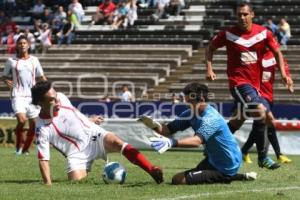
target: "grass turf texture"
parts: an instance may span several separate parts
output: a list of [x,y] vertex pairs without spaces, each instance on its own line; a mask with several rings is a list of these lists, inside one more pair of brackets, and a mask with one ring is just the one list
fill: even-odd
[[[300,176],[299,174],[300,156],[291,156],[293,164],[283,164],[281,168],[273,171],[259,168],[256,164],[246,165],[241,168],[241,172],[254,171],[258,172],[258,180],[250,182],[233,182],[229,184],[200,185],[194,186],[176,186],[170,185],[172,176],[176,173],[193,167],[203,158],[201,153],[197,152],[185,152],[173,151],[160,155],[151,151],[142,151],[154,163],[160,165],[164,170],[165,183],[159,185],[155,184],[151,177],[139,168],[131,164],[123,157],[119,154],[110,154],[110,161],[120,161],[126,168],[128,172],[126,180],[123,185],[108,185],[103,182],[101,176],[104,161],[100,160],[95,161],[93,165],[92,171],[85,180],[78,182],[71,182],[67,181],[65,169],[66,159],[53,148],[51,154],[51,168],[53,183],[52,187],[42,186],[37,159],[33,149],[32,148],[30,156],[15,156],[13,148],[5,147],[0,147],[0,199],[10,200],[49,199],[64,199],[68,200],[72,199],[101,199],[105,200],[114,199],[131,199],[147,200],[154,199],[160,200],[183,199],[228,199],[232,200],[263,199],[299,199],[300,193]],[[256,154],[252,154],[251,159],[256,160]]]

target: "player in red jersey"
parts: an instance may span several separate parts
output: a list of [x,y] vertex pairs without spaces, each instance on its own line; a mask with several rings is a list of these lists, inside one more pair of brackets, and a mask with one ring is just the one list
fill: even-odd
[[[275,71],[277,67],[278,67],[275,59],[274,56],[270,50],[268,50],[264,56],[262,61],[263,73],[261,81],[260,93],[265,99],[269,105],[270,109],[272,109],[273,105],[273,86],[275,78]],[[280,163],[290,163],[291,161],[288,157],[282,154],[280,148],[278,140],[276,133],[276,130],[274,126],[270,126],[272,127],[268,127],[268,131],[267,132],[268,138],[275,152],[277,158]],[[255,142],[256,140],[256,133],[253,131],[251,131],[247,140],[243,147],[242,146],[243,159],[245,163],[252,163],[252,162],[248,153],[248,151]],[[285,59],[285,69],[286,73],[290,78],[289,67],[287,63]],[[255,129],[256,123],[258,122],[254,121],[253,125],[253,129]]]
[[226,46],[227,54],[227,73],[229,81],[229,86],[231,93],[235,100],[236,105],[241,105],[243,113],[248,113],[233,119],[228,123],[229,127],[233,133],[240,128],[244,121],[249,116],[260,120],[254,131],[257,132],[258,163],[260,167],[265,167],[269,169],[275,169],[279,167],[275,162],[268,157],[264,147],[265,145],[265,139],[264,134],[267,122],[265,121],[268,119],[270,124],[273,122],[268,118],[266,114],[270,110],[267,110],[267,106],[258,93],[260,86],[260,82],[262,74],[262,68],[260,63],[266,50],[266,45],[272,51],[279,67],[283,83],[289,87],[293,85],[292,81],[286,74],[284,68],[284,63],[282,54],[280,50],[278,42],[273,37],[271,32],[264,27],[253,23],[254,13],[251,7],[248,3],[241,3],[237,9],[237,17],[238,21],[237,25],[220,32],[218,35],[213,38],[206,50],[206,55],[207,79],[211,81],[215,80],[217,78],[212,66],[213,54],[219,48]]

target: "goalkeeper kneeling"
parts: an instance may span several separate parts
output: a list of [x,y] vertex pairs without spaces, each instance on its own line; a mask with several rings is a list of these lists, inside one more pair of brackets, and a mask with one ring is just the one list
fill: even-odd
[[[179,117],[166,125],[165,124],[161,124],[146,116],[141,116],[140,119],[146,126],[152,129],[157,133],[157,137],[150,138],[151,146],[153,148],[161,154],[173,147],[197,147],[203,144],[205,148],[205,157],[196,167],[186,171],[178,173],[172,177],[172,184],[194,184],[217,183],[229,183],[235,180],[255,180],[257,174],[254,172],[239,174],[238,171],[242,162],[242,155],[237,142],[229,129],[225,120],[213,107],[206,103],[208,94],[208,86],[197,83],[190,83],[182,90],[185,96],[185,100],[190,108],[181,113]],[[177,131],[182,131],[190,127],[192,127],[195,133],[194,136],[178,140],[172,139],[169,137]]]

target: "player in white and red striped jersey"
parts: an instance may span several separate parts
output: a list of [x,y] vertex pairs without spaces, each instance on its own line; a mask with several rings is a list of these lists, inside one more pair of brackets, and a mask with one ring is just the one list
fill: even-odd
[[67,171],[69,180],[79,180],[86,177],[94,160],[99,158],[107,160],[107,153],[112,152],[121,152],[129,161],[145,170],[158,184],[164,181],[161,169],[151,164],[142,153],[129,144],[124,142],[112,133],[103,129],[90,120],[79,111],[73,107],[68,98],[63,93],[57,93],[48,81],[39,82],[32,88],[33,104],[41,106],[41,110],[37,122],[36,134],[37,138],[37,146],[40,170],[45,184],[51,186],[51,180],[49,163],[50,157],[50,143],[67,158]]
[[[28,150],[34,138],[35,122],[34,118],[38,116],[39,108],[31,104],[31,88],[36,84],[36,79],[41,80],[46,80],[44,75],[43,70],[38,58],[29,54],[29,50],[30,46],[29,42],[26,36],[21,35],[17,40],[17,51],[16,56],[9,58],[5,64],[4,69],[3,78],[5,83],[11,91],[11,95],[12,107],[15,115],[17,119],[17,125],[15,130],[16,138],[16,151],[17,155],[24,153],[28,153]],[[22,135],[24,126],[28,118],[29,120],[29,128],[26,140],[23,147],[23,135]]]
[[206,51],[206,55],[207,79],[212,81],[216,79],[216,74],[214,73],[212,65],[213,55],[216,50],[221,47],[226,46],[227,58],[227,73],[229,81],[229,88],[237,106],[242,105],[242,107],[246,112],[241,112],[244,116],[238,116],[233,119],[231,119],[228,125],[232,133],[238,130],[248,116],[243,114],[246,113],[252,117],[258,118],[260,122],[255,131],[259,132],[257,141],[258,161],[260,167],[265,167],[269,169],[275,169],[279,167],[277,164],[268,157],[265,151],[265,142],[264,131],[266,127],[266,119],[270,125],[273,121],[267,117],[266,112],[267,105],[264,105],[264,102],[259,94],[260,84],[262,73],[261,61],[266,50],[265,51],[267,45],[273,53],[279,66],[283,83],[289,87],[292,87],[292,81],[286,74],[284,68],[284,63],[282,54],[280,50],[278,42],[274,39],[271,32],[264,27],[253,23],[254,13],[249,3],[241,3],[237,9],[237,17],[238,21],[237,25],[222,31],[216,36],[213,38]]
[[[272,110],[273,104],[273,86],[275,79],[275,74],[276,70],[278,67],[276,60],[273,54],[270,50],[267,50],[267,51],[263,57],[262,62],[263,72],[261,81],[260,90],[259,90],[262,97],[265,98],[266,102],[269,106],[269,110]],[[273,148],[277,158],[280,163],[289,163],[292,161],[287,156],[282,154],[276,133],[276,130],[274,126],[270,126],[272,127],[268,127],[267,135],[270,142]],[[256,141],[256,133],[255,131],[251,131],[247,140],[241,150],[243,154],[243,158],[245,163],[252,163],[252,162],[248,154],[248,152],[251,147]],[[286,75],[290,77],[289,67],[287,62],[284,58],[285,65],[285,69]],[[255,130],[255,128],[257,121],[254,121],[252,130]],[[288,88],[292,90],[294,89],[292,88]],[[273,117],[272,113],[270,113],[272,116]],[[267,145],[266,148],[268,147]]]

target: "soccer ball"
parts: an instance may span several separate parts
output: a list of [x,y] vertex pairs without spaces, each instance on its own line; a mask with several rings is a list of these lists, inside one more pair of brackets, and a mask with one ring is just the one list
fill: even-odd
[[106,164],[103,171],[102,176],[103,179],[106,184],[114,183],[119,184],[123,184],[125,181],[126,175],[127,173],[125,168],[118,162],[110,162]]

